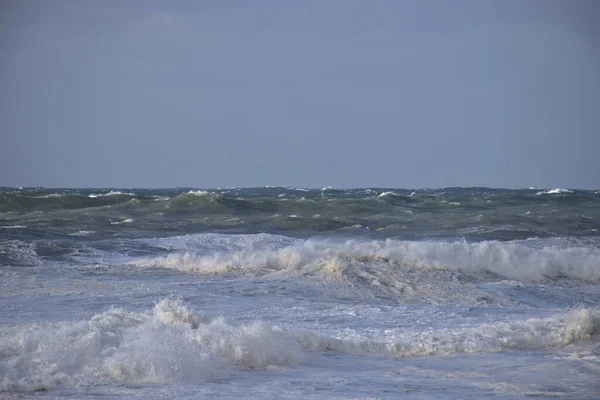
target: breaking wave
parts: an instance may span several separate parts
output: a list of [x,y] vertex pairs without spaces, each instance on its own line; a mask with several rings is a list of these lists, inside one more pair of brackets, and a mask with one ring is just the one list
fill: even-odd
[[302,359],[302,354],[292,338],[260,322],[243,325],[231,325],[222,317],[213,318],[193,312],[179,301],[161,300],[149,313],[134,313],[117,308],[96,315],[89,320],[51,324],[37,324],[0,328],[0,391],[35,390],[60,386],[83,386],[114,383],[131,384],[143,384],[177,382],[194,382],[227,376],[229,368],[261,369],[271,365],[278,366],[296,365]]
[[393,333],[375,337],[358,332],[327,335],[317,332],[274,326],[258,321],[246,324],[233,324],[221,316],[214,317],[195,312],[180,301],[165,299],[157,303],[152,311],[137,313],[115,308],[82,321],[0,327],[0,391],[20,391],[45,390],[55,387],[68,387],[110,384],[151,384],[181,382],[200,382],[216,378],[225,379],[235,370],[253,370],[274,367],[293,367],[303,362],[308,352],[335,352],[353,355],[392,358],[472,352],[497,352],[507,349],[537,349],[563,346],[575,341],[588,340],[600,330],[600,312],[595,309],[580,309],[550,317],[484,324],[472,327],[422,332],[408,329],[395,329]]
[[555,189],[551,189],[544,191],[539,192],[535,193],[538,195],[547,194],[562,194],[573,193],[573,191],[572,190],[557,188]]
[[135,196],[135,193],[126,193],[119,191],[114,191],[112,190],[106,193],[92,193],[87,196],[90,198],[95,198],[109,196]]
[[19,266],[35,266],[40,264],[40,259],[36,251],[35,245],[18,240],[0,240],[0,266],[6,265]]
[[[213,243],[218,236],[224,241],[218,252],[208,253],[208,246],[202,246],[196,251],[191,247],[184,247],[184,251],[176,251],[166,256],[133,260],[131,264],[136,266],[165,268],[197,273],[213,274],[234,273],[253,273],[257,274],[284,273],[320,274],[331,278],[352,276],[360,277],[389,286],[400,283],[389,279],[401,279],[405,270],[441,270],[471,275],[490,273],[506,278],[527,281],[541,281],[549,279],[566,278],[595,282],[600,281],[600,248],[581,245],[562,245],[549,242],[521,241],[506,242],[490,241],[471,243],[464,241],[445,242],[439,241],[428,242],[391,240],[364,242],[351,240],[344,242],[309,240],[284,243],[281,236],[267,235],[190,235],[181,240],[187,243],[194,238],[200,242],[207,239]],[[227,240],[248,245],[226,247]],[[254,238],[258,241],[253,245],[250,238]],[[170,242],[178,240],[171,237]]]

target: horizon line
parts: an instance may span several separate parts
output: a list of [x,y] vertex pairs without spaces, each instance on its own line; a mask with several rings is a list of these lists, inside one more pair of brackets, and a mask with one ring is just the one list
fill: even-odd
[[372,186],[338,187],[329,186],[321,187],[297,186],[270,185],[254,186],[236,186],[214,187],[186,186],[156,187],[145,187],[107,186],[12,186],[10,185],[6,186],[0,185],[0,190],[7,189],[25,190],[28,189],[58,190],[63,189],[86,190],[109,190],[113,189],[142,190],[176,190],[180,189],[209,190],[244,189],[257,189],[278,188],[292,190],[300,189],[307,190],[354,190],[377,189],[410,190],[431,190],[454,189],[480,189],[503,190],[554,190],[559,189],[566,190],[591,191],[600,189],[600,187],[594,188],[558,187],[536,187],[532,186],[528,187],[499,187],[475,185],[476,186],[452,186],[430,187],[405,187],[383,186]]

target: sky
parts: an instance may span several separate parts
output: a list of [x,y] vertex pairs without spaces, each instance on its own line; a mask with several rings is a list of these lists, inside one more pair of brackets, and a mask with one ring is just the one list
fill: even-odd
[[401,0],[304,0],[102,1],[68,0],[56,1],[0,0],[0,186],[89,187],[243,187],[272,185],[302,187],[386,187],[407,188],[477,186],[513,188],[600,188],[600,1],[592,0]]

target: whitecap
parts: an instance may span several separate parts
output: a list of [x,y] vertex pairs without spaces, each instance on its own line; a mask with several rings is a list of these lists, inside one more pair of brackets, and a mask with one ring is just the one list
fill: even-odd
[[65,197],[66,195],[67,194],[57,193],[50,193],[52,194],[43,195],[35,197],[36,198],[56,198]]
[[202,197],[206,196],[210,196],[215,194],[210,192],[202,190],[199,190],[195,191],[191,190],[186,193],[183,194],[186,195],[192,195]]
[[600,311],[596,309],[578,309],[565,314],[559,314],[544,318],[535,318],[483,324],[477,326],[462,328],[422,331],[407,329],[392,330],[386,336],[374,339],[360,335],[333,337],[322,335],[307,331],[290,332],[304,349],[315,351],[333,351],[363,356],[376,356],[394,358],[403,358],[416,356],[443,355],[462,353],[483,353],[498,352],[508,349],[536,349],[562,347],[576,341],[589,340],[592,335],[600,331]]
[[237,247],[222,248],[222,252],[210,254],[196,253],[188,246],[183,253],[173,253],[165,257],[140,259],[132,261],[132,265],[173,269],[190,272],[207,273],[250,272],[264,274],[280,271],[288,273],[322,274],[322,265],[333,261],[341,263],[344,274],[357,274],[369,263],[377,263],[379,270],[374,272],[378,279],[393,280],[385,283],[392,286],[403,279],[400,268],[429,269],[456,271],[467,274],[493,273],[506,278],[534,281],[564,277],[593,281],[600,281],[600,249],[582,246],[545,245],[541,247],[534,247],[535,243],[528,241],[509,242],[489,241],[470,243],[464,241],[446,242],[424,242],[393,240],[364,242],[358,241],[337,242],[313,240],[294,242],[270,240],[247,247]]
[[86,387],[110,384],[135,385],[186,383],[200,384],[209,380],[230,378],[235,371],[254,370],[268,370],[272,367],[293,367],[303,363],[311,351],[312,357],[332,353],[394,359],[463,353],[501,352],[507,349],[538,349],[562,347],[576,341],[588,340],[600,330],[600,310],[584,308],[543,318],[517,319],[444,329],[424,330],[409,326],[387,329],[382,333],[347,330],[327,333],[319,331],[272,325],[260,320],[238,324],[230,322],[227,318],[194,311],[180,300],[162,299],[148,312],[131,312],[121,308],[112,308],[85,320],[53,323],[0,326],[0,369],[4,374],[0,384],[0,392],[43,390],[56,387]]
[[112,191],[112,190],[107,193],[97,194],[89,194],[88,197],[90,198],[94,198],[110,196],[135,196],[135,193],[128,193],[117,191]]
[[0,391],[35,390],[39,388],[88,386],[114,383],[130,385],[143,384],[160,384],[176,382],[201,382],[209,379],[226,377],[233,368],[262,369],[272,365],[288,366],[297,364],[302,356],[297,344],[278,330],[259,322],[236,326],[230,324],[223,318],[214,318],[193,312],[179,301],[166,299],[158,302],[151,312],[133,313],[117,308],[96,315],[89,320],[52,324],[0,327],[0,369],[6,372],[0,384]]
[[91,235],[96,233],[96,231],[93,231],[81,230],[70,234],[70,236],[86,236]]
[[116,225],[130,223],[134,222],[135,221],[131,218],[127,218],[121,221],[117,221],[111,222],[111,225]]
[[558,194],[573,193],[573,191],[567,189],[555,188],[557,189],[552,189],[545,191],[538,192],[537,195],[550,194]]

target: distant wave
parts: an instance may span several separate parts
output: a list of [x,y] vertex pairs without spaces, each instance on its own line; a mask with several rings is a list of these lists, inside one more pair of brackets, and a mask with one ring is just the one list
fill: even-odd
[[210,196],[215,195],[214,193],[207,191],[198,190],[196,191],[190,190],[192,191],[187,192],[186,195],[203,196]]
[[88,195],[89,198],[95,198],[107,196],[135,196],[135,193],[126,193],[118,191],[112,191],[112,190],[106,193],[102,193],[96,194],[98,193],[93,193]]
[[560,194],[573,193],[573,191],[567,189],[555,188],[557,189],[552,189],[545,191],[538,192],[537,195],[550,194]]
[[113,225],[118,225],[123,224],[132,223],[135,221],[131,218],[125,218],[125,219],[118,221],[114,221],[110,223]]
[[[304,204],[317,204],[322,206],[327,203],[339,204],[340,208],[352,205],[362,206],[371,202],[373,207],[382,204],[401,206],[407,204],[416,207],[422,206],[428,209],[437,205],[441,207],[445,204],[478,205],[484,200],[500,205],[505,202],[526,201],[530,203],[534,201],[545,202],[544,198],[536,198],[529,190],[451,189],[437,190],[420,190],[352,189],[348,190],[334,189],[313,190],[294,188],[260,188],[210,191],[202,190],[190,190],[186,192],[175,190],[155,190],[125,191],[111,190],[103,193],[97,190],[81,191],[77,190],[51,191],[44,190],[0,191],[0,211],[19,211],[26,210],[67,208],[72,209],[122,204],[128,202],[133,197],[140,201],[139,207],[148,207],[150,202],[168,202],[171,208],[189,206],[190,201],[194,204],[201,205],[202,199],[212,204],[219,202],[232,209],[240,209],[246,211],[261,211],[267,203],[274,209],[284,204],[301,209],[298,200],[303,200]],[[576,195],[574,191],[563,189],[553,189],[535,193],[539,196],[546,194],[565,194]],[[589,196],[595,195],[594,191],[580,191],[581,200],[589,200]]]
[[48,194],[35,197],[41,199],[48,198],[58,198],[66,196],[66,194],[62,193],[52,193]]
[[[201,232],[221,232],[226,231],[247,232],[296,233],[305,237],[311,234],[330,232],[345,234],[359,226],[370,233],[382,237],[424,238],[428,236],[510,240],[535,237],[586,236],[599,236],[600,215],[597,210],[600,199],[594,191],[555,189],[543,191],[476,188],[447,188],[440,190],[374,188],[364,189],[305,189],[270,187],[258,188],[209,190],[183,189],[155,189],[100,190],[52,189],[0,190],[0,214],[8,213],[10,218],[1,225],[20,225],[47,231],[50,225],[71,226],[76,230],[91,230],[102,232],[102,228],[124,215],[152,231]],[[128,224],[121,224],[118,229],[127,230]],[[33,213],[44,213],[42,218]],[[502,227],[515,227],[507,231]]]

